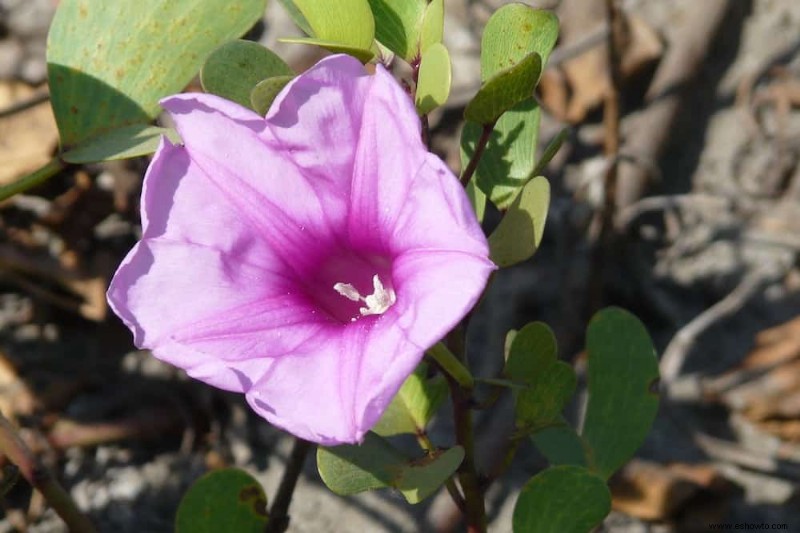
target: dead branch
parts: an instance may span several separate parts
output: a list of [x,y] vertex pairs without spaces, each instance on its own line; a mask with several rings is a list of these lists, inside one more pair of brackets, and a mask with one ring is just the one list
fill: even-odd
[[[682,92],[686,85],[700,70],[715,35],[730,5],[729,0],[706,0],[691,3],[685,18],[686,22],[677,31],[657,71],[647,95],[650,104],[640,115],[631,118],[625,133],[626,141],[623,151],[644,160],[658,160],[670,137],[672,126],[680,108]],[[644,195],[650,177],[645,168],[624,163],[619,170],[617,193],[617,201],[620,208],[631,205]]]

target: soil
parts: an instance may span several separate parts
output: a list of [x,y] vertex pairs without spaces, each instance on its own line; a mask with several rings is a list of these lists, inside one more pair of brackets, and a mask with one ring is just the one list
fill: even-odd
[[[710,385],[750,357],[759,333],[800,316],[800,273],[795,265],[800,250],[800,3],[794,0],[730,0],[698,68],[680,89],[680,102],[668,126],[667,142],[654,157],[626,154],[651,175],[644,198],[622,213],[615,253],[608,257],[602,279],[604,304],[620,305],[636,313],[647,326],[660,352],[678,353],[684,362],[671,384],[653,430],[632,466],[614,482],[615,509],[600,530],[614,532],[707,531],[709,522],[787,524],[786,531],[800,531],[800,411],[763,420],[728,392],[709,397]],[[233,464],[254,474],[274,496],[292,441],[251,413],[240,396],[218,392],[134,349],[129,333],[105,307],[104,289],[111,273],[140,233],[137,198],[146,160],[90,166],[61,174],[46,184],[0,206],[0,409],[11,409],[44,460],[103,532],[168,532],[173,530],[174,510],[190,483],[210,468]],[[546,320],[556,330],[562,357],[582,367],[580,354],[588,310],[595,306],[586,298],[597,266],[592,255],[593,215],[603,196],[602,102],[584,106],[581,118],[571,123],[557,109],[546,107],[540,140],[540,151],[563,126],[570,126],[571,134],[546,173],[555,190],[542,247],[532,260],[501,272],[473,321],[470,354],[479,375],[494,376],[501,367],[505,333],[532,320]],[[346,498],[335,496],[322,483],[310,457],[293,498],[291,532],[458,531],[457,514],[444,491],[414,507],[386,490]],[[479,31],[491,11],[506,1],[447,0],[446,38],[453,59],[453,89],[448,105],[431,116],[434,149],[456,170],[463,107],[479,85]],[[46,80],[45,39],[55,0],[0,0],[0,98],[4,87],[23,85],[34,95]],[[654,104],[645,94],[661,59],[681,38],[698,4],[693,0],[624,0],[624,12],[640,17],[665,47],[638,74],[626,79],[623,92],[623,134]],[[533,446],[525,443],[508,476],[488,492],[491,531],[509,531],[516,494],[529,477],[546,465]],[[45,533],[66,531],[59,518],[20,482],[4,499],[0,533],[23,530]],[[251,34],[301,70],[320,57],[313,48],[285,44],[276,40],[296,32],[278,2],[270,2],[262,27]],[[507,399],[491,415],[479,417],[479,464],[488,469],[513,428]],[[73,431],[58,433],[63,440],[53,442],[58,421],[73,421],[97,429],[99,423],[131,431],[122,438],[82,443]],[[755,285],[697,330],[685,345],[674,342],[679,332],[695,331],[693,321],[750,279]],[[434,421],[432,440],[444,446],[452,442],[452,422],[446,416]],[[589,9],[594,0],[552,0],[527,3],[574,13],[574,3]],[[3,149],[9,130],[0,121],[0,166],[25,164]],[[46,159],[56,146],[34,142],[54,127],[38,120],[33,143]],[[567,92],[588,98],[601,79],[586,78]],[[621,486],[639,483],[649,464],[642,494],[626,500]],[[691,483],[676,473],[676,464],[695,466]],[[591,33],[590,23],[572,21],[576,35]],[[573,421],[581,417],[581,401],[570,406]],[[497,213],[487,215],[487,229],[497,222]]]

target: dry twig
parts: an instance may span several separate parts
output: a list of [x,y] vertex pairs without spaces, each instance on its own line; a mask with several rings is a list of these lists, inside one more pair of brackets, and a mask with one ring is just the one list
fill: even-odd
[[699,336],[708,328],[715,323],[739,310],[761,287],[770,276],[768,271],[764,268],[754,270],[747,274],[736,288],[724,298],[696,317],[679,331],[670,342],[661,358],[661,378],[669,396],[670,386],[676,381],[693,346]]

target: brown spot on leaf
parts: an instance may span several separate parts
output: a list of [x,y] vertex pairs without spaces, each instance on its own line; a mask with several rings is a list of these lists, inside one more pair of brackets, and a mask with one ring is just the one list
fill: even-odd
[[265,518],[268,516],[266,508],[266,499],[264,498],[260,489],[257,485],[249,485],[240,489],[238,496],[239,501],[243,503],[251,503],[254,513]]
[[70,106],[70,112],[73,114],[78,114],[79,110],[78,109],[75,105],[71,105],[73,106]]

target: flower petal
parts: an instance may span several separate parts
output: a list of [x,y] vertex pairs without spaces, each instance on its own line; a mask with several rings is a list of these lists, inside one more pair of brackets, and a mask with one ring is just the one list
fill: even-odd
[[359,442],[370,428],[375,424],[407,376],[412,372],[423,356],[423,350],[405,339],[403,332],[395,327],[391,318],[383,317],[364,326],[358,324],[329,335],[327,342],[319,342],[312,353],[301,353],[269,361],[269,369],[247,394],[247,399],[253,409],[273,424],[299,437],[326,445]]
[[483,257],[489,253],[486,240],[460,183],[440,158],[428,152],[420,139],[417,115],[409,97],[383,68],[378,67],[369,97],[365,106],[354,172],[348,223],[350,241],[363,246],[379,238],[384,251],[399,253],[408,249],[459,250]]
[[409,341],[427,349],[444,337],[466,314],[476,304],[482,293],[489,276],[497,267],[486,258],[459,251],[441,251],[420,250],[407,252],[396,258],[393,264],[393,276],[398,297],[393,312],[399,317],[396,326],[403,331]]
[[[214,203],[224,203],[242,219],[242,223],[250,228],[248,233],[261,239],[288,267],[307,275],[313,272],[317,258],[305,251],[319,249],[320,243],[330,243],[336,240],[337,218],[344,215],[329,209],[328,203],[319,199],[325,197],[326,189],[317,187],[316,181],[308,179],[288,157],[288,153],[275,145],[263,120],[258,115],[216,96],[203,94],[182,94],[162,100],[162,105],[170,114],[181,136],[190,159],[216,192]],[[202,205],[194,201],[195,210]]]
[[354,156],[362,121],[362,112],[373,81],[360,62],[348,55],[334,55],[323,59],[310,69],[287,85],[274,101],[266,119],[271,133],[281,149],[288,153],[304,174],[326,188],[326,201],[338,200],[341,216],[345,214],[353,169]]

